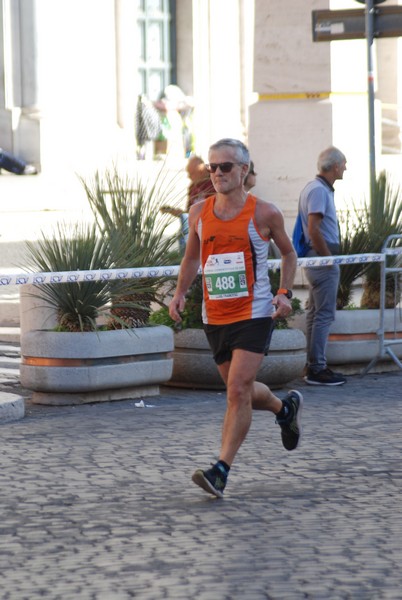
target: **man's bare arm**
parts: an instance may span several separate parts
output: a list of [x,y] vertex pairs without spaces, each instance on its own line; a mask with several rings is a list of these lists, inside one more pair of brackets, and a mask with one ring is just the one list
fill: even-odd
[[[282,264],[281,265],[281,273],[280,288],[292,289],[296,273],[297,265],[297,256],[290,238],[285,229],[283,214],[277,207],[271,205],[269,217],[269,225],[271,237],[280,251]],[[277,310],[272,314],[273,318],[285,317],[289,315],[292,310],[290,299],[283,295],[276,295],[273,302]]]
[[323,217],[320,213],[310,213],[308,216],[308,231],[312,246],[319,256],[330,256],[331,252],[321,232],[320,227]]
[[180,269],[175,293],[169,305],[169,313],[171,318],[179,323],[181,319],[180,313],[183,311],[185,304],[185,296],[192,283],[196,277],[200,266],[200,243],[198,235],[195,229],[195,224],[199,213],[201,209],[200,202],[190,209],[189,218],[189,233],[185,253],[180,266]]

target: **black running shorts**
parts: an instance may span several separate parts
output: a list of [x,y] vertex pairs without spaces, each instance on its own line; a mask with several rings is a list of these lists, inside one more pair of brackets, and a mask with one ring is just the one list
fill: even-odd
[[270,317],[266,317],[241,321],[225,325],[204,325],[204,330],[213,353],[214,360],[218,365],[231,360],[233,350],[240,349],[261,354],[267,354],[269,347],[274,326],[274,320]]

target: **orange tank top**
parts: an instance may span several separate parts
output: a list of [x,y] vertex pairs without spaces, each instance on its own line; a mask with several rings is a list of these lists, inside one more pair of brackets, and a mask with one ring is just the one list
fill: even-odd
[[215,216],[214,211],[215,195],[206,200],[198,218],[197,229],[200,241],[204,299],[203,304],[203,322],[216,325],[227,324],[248,319],[270,316],[273,310],[272,303],[272,295],[268,275],[267,261],[268,257],[269,239],[262,236],[258,230],[255,220],[256,197],[249,194],[241,211],[234,219],[224,221]]

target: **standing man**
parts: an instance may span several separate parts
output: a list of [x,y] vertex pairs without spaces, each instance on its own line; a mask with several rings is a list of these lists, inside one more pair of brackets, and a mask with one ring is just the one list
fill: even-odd
[[182,209],[165,206],[161,207],[161,212],[171,214],[178,217],[189,212],[192,205],[215,193],[215,190],[211,181],[210,175],[203,160],[200,156],[194,155],[189,158],[187,165],[186,171],[191,182],[188,188],[187,201],[187,205],[185,209]]
[[215,193],[215,190],[211,181],[209,173],[203,160],[200,156],[194,155],[189,158],[186,169],[189,179],[190,177],[191,183],[188,188],[187,205],[185,210],[165,206],[161,207],[160,212],[172,214],[180,219],[182,236],[179,242],[181,251],[184,252],[187,241],[189,228],[188,213],[192,205]]
[[256,184],[257,179],[256,181],[257,174],[254,169],[254,165],[253,161],[250,161],[249,170],[244,180],[244,187],[246,191],[250,191]]
[[[275,318],[288,316],[292,310],[290,301],[297,260],[292,244],[285,230],[283,215],[275,205],[257,198],[246,192],[243,185],[250,163],[249,151],[241,141],[233,139],[223,139],[210,146],[208,168],[216,194],[192,206],[189,215],[189,235],[175,293],[169,308],[170,315],[176,322],[181,320],[180,314],[185,304],[185,296],[201,265],[203,280],[203,316],[204,328],[219,371],[227,390],[227,405],[223,425],[219,459],[209,470],[196,470],[192,477],[193,482],[208,492],[220,498],[225,488],[229,471],[236,455],[250,428],[253,409],[273,412],[281,429],[282,443],[287,450],[294,450],[298,445],[301,433],[300,419],[303,399],[298,391],[290,391],[282,401],[265,385],[255,380],[264,355],[268,349]],[[269,241],[272,237],[282,255],[281,287],[273,298],[268,276],[267,261]]]
[[1,148],[0,149],[0,174],[2,168],[8,171],[17,175],[34,175],[39,174],[35,166],[27,163]]
[[[307,253],[306,257],[315,256],[328,256],[339,254],[340,246],[338,222],[335,208],[333,183],[338,179],[342,179],[346,166],[346,158],[340,150],[334,147],[329,147],[319,155],[317,164],[318,174],[315,179],[307,184],[300,194],[299,203],[299,211],[302,221],[304,236],[311,249]],[[344,384],[346,380],[342,374],[333,372],[328,368],[326,358],[326,348],[330,327],[335,318],[336,304],[340,273],[340,266],[335,264],[331,266],[304,268],[309,285],[309,292],[307,322],[307,373],[304,381],[311,385],[335,386]]]
[[215,193],[215,190],[211,181],[210,175],[203,160],[200,156],[194,155],[189,158],[186,169],[191,182],[188,189],[188,202],[186,211],[188,212],[192,205]]

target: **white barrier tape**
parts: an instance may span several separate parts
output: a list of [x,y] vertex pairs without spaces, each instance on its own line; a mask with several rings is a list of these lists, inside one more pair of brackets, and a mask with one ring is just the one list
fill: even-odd
[[[36,285],[62,283],[68,283],[115,280],[128,279],[139,279],[161,277],[176,277],[180,269],[180,265],[172,266],[100,270],[56,272],[27,273],[11,274],[0,274],[0,286],[7,286],[32,284]],[[322,257],[312,257],[298,258],[297,266],[304,267],[329,266],[335,264],[351,264],[375,262],[383,262],[385,254],[356,254],[354,255],[346,255]],[[268,269],[278,269],[281,265],[281,259],[274,259],[267,262]],[[402,253],[402,249],[395,253]]]
[[[300,258],[297,259],[297,267],[307,267],[330,266],[336,264],[340,265],[368,263],[371,262],[384,262],[385,258],[385,254],[362,254],[348,255],[328,256],[324,257],[316,256]],[[278,259],[268,261],[268,269],[278,269],[281,265],[281,260]]]
[[56,272],[23,273],[15,274],[0,274],[0,286],[33,284],[37,285],[61,283],[66,283],[89,282],[128,279],[137,279],[161,277],[173,277],[178,275],[179,270],[179,266],[166,266],[162,267],[136,268],[119,269],[78,271]]
[[297,265],[303,267],[330,266],[336,264],[340,265],[368,263],[371,262],[384,262],[385,258],[385,254],[360,254],[348,255],[317,257],[311,256],[313,257],[298,258]]

